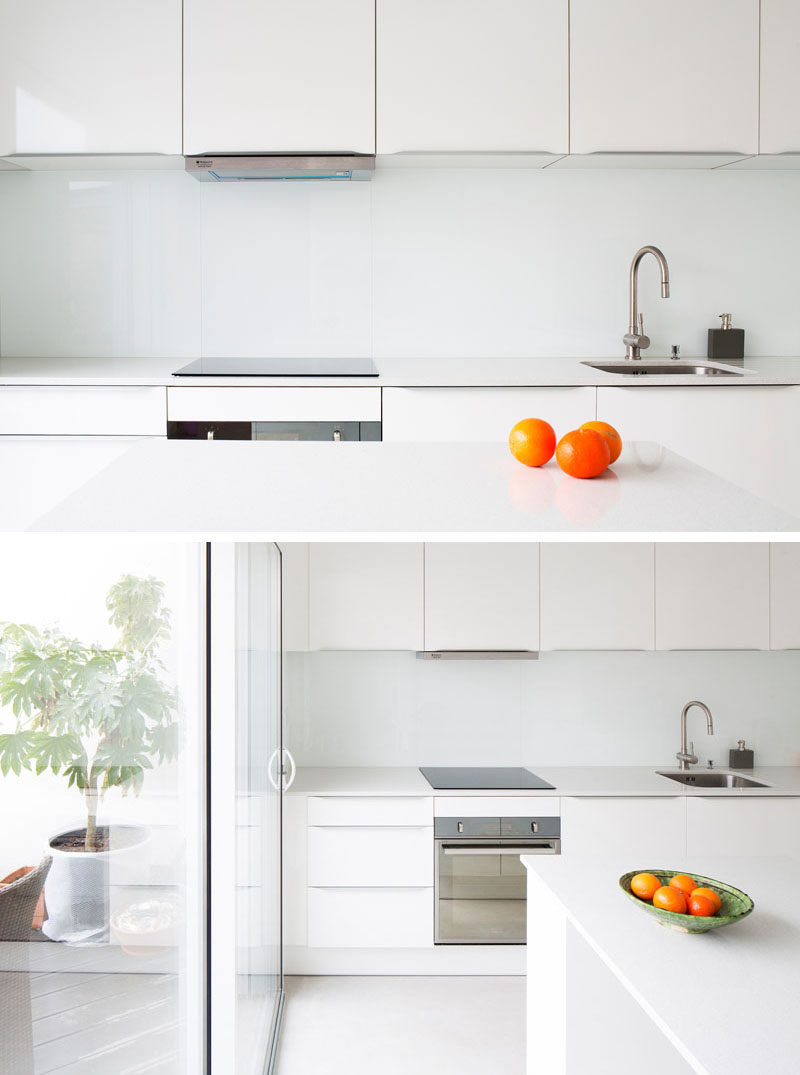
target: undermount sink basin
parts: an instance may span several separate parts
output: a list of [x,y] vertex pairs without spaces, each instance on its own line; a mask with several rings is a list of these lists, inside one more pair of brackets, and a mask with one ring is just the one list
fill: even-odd
[[679,360],[669,360],[660,362],[650,361],[582,362],[587,366],[605,372],[630,376],[663,376],[667,375],[680,376],[742,376],[749,371],[743,369],[699,363],[690,363]]
[[656,774],[689,786],[711,788],[735,788],[768,787],[768,785],[734,773],[713,772],[706,771],[702,772],[658,772]]

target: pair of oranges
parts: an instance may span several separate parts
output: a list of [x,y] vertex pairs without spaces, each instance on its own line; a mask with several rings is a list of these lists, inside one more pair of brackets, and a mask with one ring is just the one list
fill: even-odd
[[654,874],[641,873],[634,876],[630,883],[631,891],[641,899],[652,902],[653,906],[670,912],[705,917],[709,917],[718,913],[721,907],[721,900],[718,894],[711,888],[700,886],[688,875],[678,874],[671,878],[669,885],[665,886]]
[[556,444],[556,435],[551,425],[542,419],[526,418],[517,423],[509,433],[509,448],[517,460],[529,467],[541,467],[555,454],[557,463],[564,472],[575,478],[592,478],[601,474],[618,458],[622,448],[622,440],[616,429],[607,423],[598,421],[587,421],[579,429],[566,433]]

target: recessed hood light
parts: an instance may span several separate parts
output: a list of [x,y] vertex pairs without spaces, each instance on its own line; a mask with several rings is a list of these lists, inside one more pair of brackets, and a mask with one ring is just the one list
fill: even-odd
[[371,179],[375,166],[375,157],[367,155],[297,155],[293,156],[257,154],[247,155],[203,154],[185,158],[185,170],[201,182],[291,181],[302,180],[364,181]]

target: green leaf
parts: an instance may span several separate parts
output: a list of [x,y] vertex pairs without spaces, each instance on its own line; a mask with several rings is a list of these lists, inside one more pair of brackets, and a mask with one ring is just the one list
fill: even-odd
[[35,760],[37,776],[49,767],[56,776],[62,768],[66,769],[73,764],[80,763],[82,759],[85,765],[85,756],[81,742],[77,735],[69,734],[58,736],[49,735],[45,733],[36,733],[31,753]]
[[159,763],[175,761],[179,753],[179,728],[177,722],[173,721],[167,724],[154,726],[150,731],[150,750],[158,759]]
[[33,746],[35,742],[35,734],[27,731],[17,731],[12,733],[0,734],[0,771],[4,777],[12,770],[18,776],[23,769],[30,770],[32,757]]

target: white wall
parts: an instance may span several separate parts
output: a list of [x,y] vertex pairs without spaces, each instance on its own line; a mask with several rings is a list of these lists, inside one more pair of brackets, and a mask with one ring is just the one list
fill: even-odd
[[259,184],[201,185],[181,172],[0,173],[0,355],[176,356],[209,355],[542,356],[619,355],[627,318],[627,272],[633,252],[646,241],[663,247],[672,272],[672,299],[659,299],[655,264],[644,263],[641,274],[641,306],[656,355],[678,342],[685,356],[705,354],[706,332],[724,309],[746,330],[747,354],[799,354],[800,310],[790,237],[800,228],[800,172],[689,171],[430,170],[381,167],[369,184]]
[[405,652],[319,652],[287,655],[287,697],[288,743],[299,765],[597,765],[669,765],[680,745],[680,711],[687,700],[698,698],[710,705],[716,734],[709,738],[698,712],[689,712],[689,732],[703,765],[709,757],[718,766],[728,765],[728,751],[742,737],[756,750],[756,764],[777,765],[800,764],[800,652],[544,653],[539,662],[424,662]]

